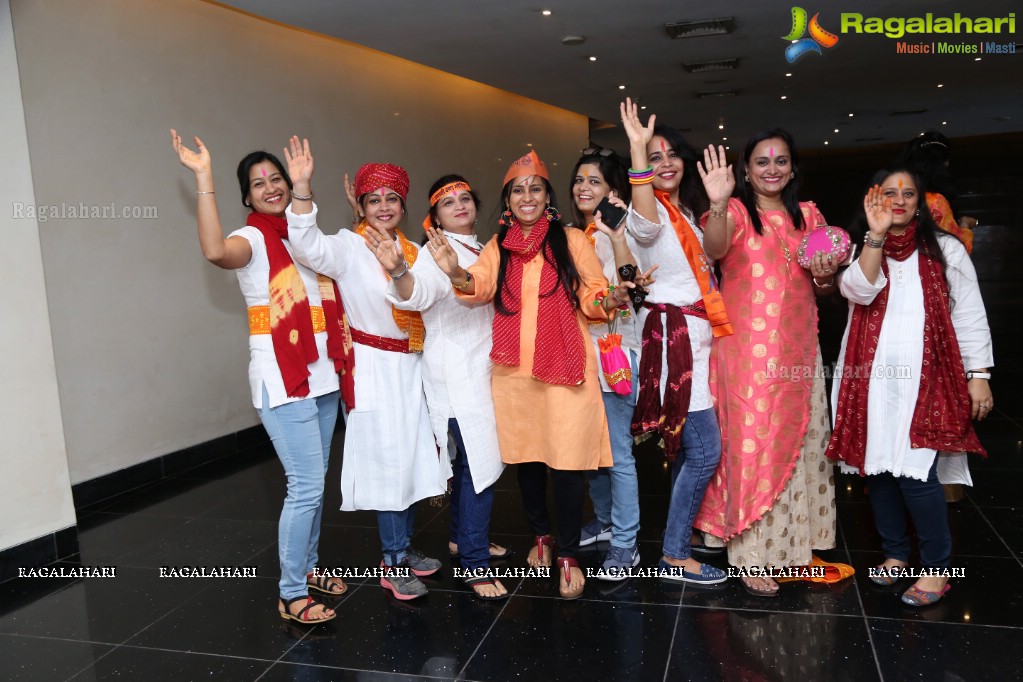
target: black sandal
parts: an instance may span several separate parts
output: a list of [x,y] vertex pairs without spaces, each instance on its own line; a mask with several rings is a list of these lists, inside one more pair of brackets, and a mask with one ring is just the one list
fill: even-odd
[[493,578],[486,576],[475,576],[469,575],[462,578],[465,584],[471,588],[476,598],[485,601],[500,601],[508,598],[510,593],[507,591],[503,594],[492,596],[485,596],[481,594],[475,589],[477,586],[490,585],[496,587],[496,582]]
[[[327,575],[313,573],[307,573],[307,587],[320,593],[332,596],[339,596],[347,593],[348,585],[338,578]],[[340,591],[334,591],[329,588],[333,584],[339,584],[341,587]]]
[[[312,625],[326,622],[332,620],[336,617],[336,612],[332,612],[326,616],[326,612],[330,608],[308,596],[300,596],[289,600],[280,599],[279,604],[283,606],[283,610],[279,608],[278,611],[282,619],[290,620],[307,625]],[[324,611],[325,617],[317,619],[312,619],[307,617],[309,610],[319,605]],[[296,614],[290,613],[290,607],[293,603],[306,600],[306,605]]]

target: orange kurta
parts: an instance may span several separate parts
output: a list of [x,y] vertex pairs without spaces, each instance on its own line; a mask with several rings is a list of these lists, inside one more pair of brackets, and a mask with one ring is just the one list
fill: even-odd
[[[542,462],[555,469],[572,470],[591,470],[612,465],[612,459],[607,424],[598,376],[598,364],[588,331],[587,318],[605,319],[603,308],[592,304],[599,292],[606,290],[607,283],[595,251],[581,230],[566,229],[570,251],[581,280],[576,292],[580,303],[576,316],[586,355],[584,382],[578,386],[564,386],[548,384],[532,378],[541,271],[544,264],[542,250],[523,266],[522,305],[520,336],[520,364],[516,367],[494,365],[492,385],[498,435],[502,458],[505,463]],[[475,294],[467,297],[479,301],[490,301],[494,299],[500,257],[496,236],[485,247],[476,263],[469,268],[475,284]]]

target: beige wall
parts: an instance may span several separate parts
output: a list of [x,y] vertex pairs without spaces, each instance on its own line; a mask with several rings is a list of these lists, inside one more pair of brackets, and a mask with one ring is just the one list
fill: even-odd
[[3,293],[3,322],[0,328],[0,435],[0,549],[11,547],[73,525],[75,518],[70,487],[49,320],[37,221],[26,216],[35,202],[9,4],[6,0],[0,0],[0,93],[0,130],[4,130],[4,161],[0,166],[0,231],[4,236],[4,247],[0,251],[0,289]]
[[498,185],[509,162],[533,145],[553,169],[556,188],[565,188],[569,169],[588,138],[586,118],[360,47],[265,22],[206,2],[141,0],[37,0],[14,3],[13,18],[37,203],[157,210],[157,219],[48,219],[39,229],[71,482],[78,483],[259,422],[247,396],[244,305],[233,274],[215,269],[202,258],[194,232],[194,182],[170,150],[168,129],[175,126],[185,137],[199,133],[213,154],[219,204],[226,231],[239,226],[244,218],[233,170],[239,158],[256,147],[279,153],[292,132],[310,137],[317,164],[314,186],[327,232],[349,220],[341,192],[341,175],[370,160],[404,164],[411,174],[412,225],[421,223],[429,183],[444,172],[461,172],[483,191],[485,219],[493,213]]

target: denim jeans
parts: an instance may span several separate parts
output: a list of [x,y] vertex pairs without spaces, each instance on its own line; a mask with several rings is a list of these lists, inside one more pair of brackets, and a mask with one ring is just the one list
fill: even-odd
[[456,420],[452,417],[449,421],[449,429],[454,438],[456,446],[456,456],[453,467],[451,506],[451,541],[457,544],[462,567],[467,569],[488,568],[490,559],[489,544],[489,525],[494,495],[493,484],[478,494],[475,491],[472,476],[460,430]]
[[403,561],[410,543],[413,527],[416,506],[414,502],[410,507],[402,511],[378,511],[378,529],[381,540],[385,564],[389,566],[397,565]]
[[306,575],[313,570],[318,560],[318,543],[322,515],[324,482],[329,460],[330,447],[338,412],[338,391],[315,398],[305,399],[270,408],[268,395],[264,385],[260,417],[286,473],[287,481],[287,493],[280,516],[278,540],[281,577],[279,582],[280,596],[285,600],[307,595]]
[[638,495],[638,481],[634,456],[631,424],[638,394],[638,358],[635,351],[628,350],[633,373],[632,391],[629,395],[623,396],[613,392],[602,392],[608,424],[613,461],[613,466],[588,473],[589,491],[595,515],[603,526],[612,525],[612,547],[631,548],[636,544],[640,515]]
[[664,538],[663,551],[665,556],[676,559],[688,559],[691,555],[691,539],[693,531],[693,522],[700,507],[707,487],[721,458],[721,441],[720,432],[713,407],[704,410],[689,412],[682,434],[682,448],[674,464],[672,472],[672,491]]
[[906,477],[896,477],[889,472],[867,476],[868,496],[872,506],[877,530],[882,539],[882,548],[886,558],[908,561],[910,545],[906,530],[906,513],[907,507],[918,537],[921,563],[924,568],[947,568],[950,564],[952,545],[948,516],[948,508],[943,489],[937,478],[937,455],[925,482]]

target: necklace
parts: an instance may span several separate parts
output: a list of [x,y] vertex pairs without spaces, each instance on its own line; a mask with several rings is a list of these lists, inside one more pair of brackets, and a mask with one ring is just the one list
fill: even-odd
[[482,248],[475,234],[471,235],[474,245],[471,245],[458,239],[454,233],[446,233],[446,237],[450,240],[462,246],[477,256],[481,254]]
[[780,231],[774,223],[767,218],[765,210],[759,207],[757,207],[758,212],[761,216],[761,222],[770,225],[781,246],[783,253],[783,255],[787,263],[791,263],[791,253],[785,236]]

